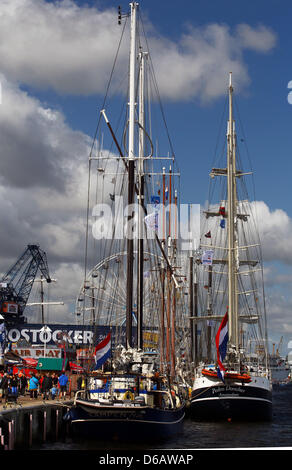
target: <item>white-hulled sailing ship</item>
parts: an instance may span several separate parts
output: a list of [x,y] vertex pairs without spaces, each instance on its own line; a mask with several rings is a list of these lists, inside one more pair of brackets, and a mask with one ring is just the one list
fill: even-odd
[[[88,270],[77,301],[77,310],[84,323],[88,312],[95,335],[94,361],[89,361],[85,388],[77,392],[74,402],[66,417],[70,422],[74,433],[96,438],[147,439],[168,437],[176,434],[181,430],[185,413],[185,402],[182,389],[176,379],[175,360],[176,336],[175,327],[179,322],[175,311],[179,303],[178,284],[176,277],[176,245],[169,228],[169,237],[159,238],[156,231],[156,211],[154,203],[152,213],[147,213],[147,202],[153,203],[153,192],[157,195],[159,184],[155,179],[153,167],[160,160],[153,155],[154,149],[151,139],[151,131],[146,131],[144,98],[145,94],[145,65],[149,52],[144,52],[138,34],[138,4],[133,1],[130,5],[131,32],[130,37],[129,94],[128,117],[121,140],[124,144],[125,155],[104,109],[102,114],[118,151],[118,157],[109,152],[108,158],[103,157],[105,153],[101,147],[96,158],[91,156],[90,165],[97,160],[97,166],[94,171],[99,185],[95,192],[97,197],[101,196],[115,204],[115,223],[106,225],[102,229],[112,235],[94,243],[102,256],[101,261]],[[138,216],[136,220],[139,236],[137,240],[128,233],[128,237],[116,236],[126,219],[120,215],[125,205],[130,206],[136,201],[138,206]],[[177,194],[172,192],[174,173],[173,166],[168,173],[163,167],[161,197],[165,205],[166,180],[169,176],[168,198],[176,202]],[[107,335],[99,340],[100,329],[106,330]],[[128,222],[134,220],[132,214],[127,213]],[[150,232],[152,236],[148,240],[142,234],[142,230],[145,235]],[[112,187],[109,199],[107,191]],[[123,197],[126,193],[126,205]],[[89,257],[87,248],[87,264]]]
[[[265,420],[271,417],[272,405],[271,382],[268,355],[264,292],[263,288],[260,245],[257,235],[255,211],[254,203],[248,203],[245,179],[250,173],[240,168],[240,151],[236,138],[235,129],[232,75],[230,72],[229,93],[229,114],[227,134],[227,165],[222,168],[213,168],[211,172],[211,184],[217,184],[219,179],[223,182],[217,202],[209,202],[209,206],[204,213],[205,218],[200,249],[196,254],[196,275],[199,283],[202,282],[202,311],[191,317],[200,335],[195,337],[196,362],[195,373],[191,395],[191,409],[193,417],[211,420],[222,419]],[[225,151],[221,155],[226,162]],[[212,194],[216,191],[211,188]]]

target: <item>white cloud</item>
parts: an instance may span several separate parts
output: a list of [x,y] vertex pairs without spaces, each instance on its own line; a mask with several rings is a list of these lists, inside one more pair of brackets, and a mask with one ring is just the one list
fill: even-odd
[[80,93],[88,94],[98,91],[104,91],[104,85],[109,75],[120,32],[116,16],[111,9],[102,12],[97,9],[86,6],[78,7],[73,1],[49,2],[41,0],[5,0],[1,2],[0,19],[0,56],[2,64],[2,71],[12,78],[34,86],[49,87],[63,93]]
[[6,228],[0,232],[0,254],[4,271],[25,246],[30,243],[40,243],[41,248],[49,252],[52,262],[63,260],[79,261],[83,255],[82,246],[84,234],[87,175],[90,138],[81,132],[74,131],[68,126],[62,113],[44,106],[41,102],[20,89],[1,74],[3,99],[0,109],[0,215],[1,225]]
[[271,210],[264,201],[262,201],[252,202],[251,207],[257,220],[257,222],[263,249],[263,256],[265,261],[279,261],[289,265],[292,264],[292,220],[284,210],[280,209]]
[[0,181],[5,186],[12,186],[20,188],[31,187],[44,187],[62,190],[72,167],[89,153],[89,138],[80,132],[71,130],[60,111],[46,108],[36,99],[19,89],[19,87],[1,74],[2,94],[2,103],[0,107],[0,139],[1,143],[0,154]]
[[241,24],[236,27],[237,32],[237,36],[243,48],[254,50],[260,52],[267,52],[275,46],[276,40],[274,32],[269,28],[263,25],[258,26],[258,28],[254,29],[248,24]]
[[158,83],[162,90],[162,94],[173,99],[187,99],[194,96],[200,96],[204,100],[208,100],[226,93],[229,72],[233,72],[233,78],[237,88],[243,88],[249,84],[248,68],[244,61],[243,55],[244,49],[251,49],[258,52],[267,52],[274,47],[276,40],[275,34],[264,26],[254,27],[244,24],[240,25],[233,31],[226,25],[213,23],[203,27],[191,28],[183,35],[177,44],[161,39],[154,42],[153,50],[155,50],[154,58],[157,68]]
[[[49,3],[42,0],[3,0],[1,4],[0,17],[0,60],[2,71],[11,79],[37,87],[53,89],[62,94],[83,94],[104,93],[120,37],[121,27],[117,25],[117,13],[115,9],[100,10],[96,7],[79,6],[70,0]],[[227,74],[232,70],[237,88],[249,85],[248,69],[243,57],[243,51],[247,49],[262,53],[270,50],[274,47],[276,40],[275,34],[264,25],[254,27],[246,24],[240,24],[233,30],[223,24],[211,24],[195,28],[191,26],[176,42],[161,36],[148,22],[147,27],[149,34],[148,40],[157,78],[160,94],[168,99],[177,100],[199,96],[203,99],[211,99],[226,92]],[[128,48],[124,40],[121,49],[121,59],[117,65],[117,83],[127,71]]]

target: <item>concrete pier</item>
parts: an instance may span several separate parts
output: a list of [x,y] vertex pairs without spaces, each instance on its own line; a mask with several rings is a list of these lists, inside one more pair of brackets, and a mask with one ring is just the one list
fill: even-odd
[[29,398],[21,397],[16,404],[9,404],[6,406],[0,405],[0,451],[23,449],[28,449],[46,442],[47,440],[56,441],[66,432],[66,424],[63,419],[68,407],[72,402],[71,400],[49,400],[43,401],[42,399],[30,400]]

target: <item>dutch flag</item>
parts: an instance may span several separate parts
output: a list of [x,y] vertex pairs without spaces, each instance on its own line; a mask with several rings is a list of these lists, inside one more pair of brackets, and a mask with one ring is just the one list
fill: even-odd
[[100,369],[101,367],[111,355],[111,334],[110,331],[104,340],[103,340],[96,346],[95,351],[95,365],[94,369]]
[[227,310],[216,335],[217,360],[218,364],[218,368],[217,373],[219,378],[224,382],[224,373],[226,369],[223,365],[223,361],[226,355],[227,350],[228,336],[228,310]]

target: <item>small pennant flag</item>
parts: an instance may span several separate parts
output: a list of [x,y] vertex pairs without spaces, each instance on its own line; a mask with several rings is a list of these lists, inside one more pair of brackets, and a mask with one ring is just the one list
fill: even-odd
[[226,214],[225,211],[225,207],[221,206],[219,209],[219,214],[223,216],[224,218]]

